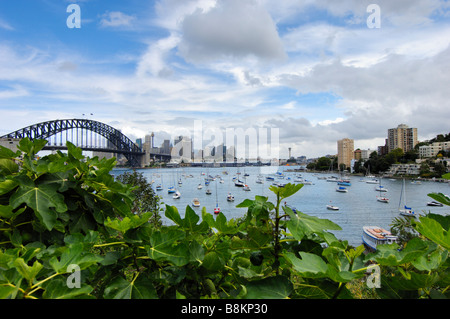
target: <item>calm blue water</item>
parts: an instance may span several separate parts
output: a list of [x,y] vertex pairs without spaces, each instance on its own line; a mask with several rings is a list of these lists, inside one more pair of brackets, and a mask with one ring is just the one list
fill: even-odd
[[[295,175],[301,175],[301,178],[312,181],[315,185],[304,185],[302,189],[294,195],[286,200],[287,204],[295,207],[300,211],[310,215],[328,219],[339,225],[343,230],[334,233],[338,238],[348,240],[350,244],[356,246],[361,244],[362,225],[375,225],[388,228],[394,218],[399,216],[398,209],[402,184],[402,180],[382,179],[382,185],[389,191],[381,193],[390,199],[389,203],[380,203],[376,199],[380,192],[374,190],[377,184],[368,184],[359,177],[349,177],[351,183],[347,193],[336,192],[337,183],[318,179],[319,176],[330,176],[330,174],[323,174],[284,172],[284,179],[274,179],[282,183],[294,182]],[[189,168],[167,169],[146,169],[138,170],[154,185],[162,183],[164,190],[155,192],[162,197],[161,203],[176,206],[183,217],[187,205],[191,205],[192,199],[198,197],[202,207],[194,208],[201,216],[201,208],[206,207],[207,211],[211,213],[216,205],[216,183],[217,185],[217,198],[222,211],[228,219],[240,217],[246,213],[246,208],[235,208],[246,198],[254,199],[255,195],[269,196],[270,201],[275,202],[275,195],[267,189],[273,182],[264,180],[264,184],[256,183],[257,176],[261,173],[264,177],[279,170],[281,172],[288,167],[246,167],[234,168]],[[427,181],[422,181],[420,185],[411,184],[411,180],[406,180],[405,184],[407,204],[417,213],[430,212],[445,215],[450,213],[450,207],[433,207],[427,206],[427,202],[433,200],[426,195],[432,192],[439,192],[450,195],[450,184]],[[244,172],[250,175],[245,178],[246,183],[250,186],[251,191],[245,191],[241,188],[234,186],[233,178],[240,171],[240,180],[244,181]],[[181,193],[181,199],[173,199],[173,194],[168,194],[167,190],[169,186],[175,186]],[[206,187],[204,178],[209,175],[222,177],[224,183],[220,183],[218,178]],[[339,211],[332,211],[325,208],[330,202],[334,205],[339,207]],[[227,202],[226,197],[229,191],[235,196],[235,202]],[[121,174],[123,170],[113,170],[114,175]],[[207,187],[212,191],[211,195],[206,194]],[[204,185],[201,190],[196,189],[199,184]],[[177,184],[178,179],[182,180],[182,185]],[[171,223],[165,218],[164,223]],[[184,177],[191,174],[192,178]],[[228,171],[228,176],[222,173]]]

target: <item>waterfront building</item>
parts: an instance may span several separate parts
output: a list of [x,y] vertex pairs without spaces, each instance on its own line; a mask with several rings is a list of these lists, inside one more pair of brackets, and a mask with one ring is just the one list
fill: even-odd
[[418,175],[420,174],[421,164],[415,163],[417,164],[392,164],[387,174],[392,176],[393,175]]
[[353,158],[354,150],[354,139],[345,138],[337,141],[338,155],[338,165],[343,164],[345,164],[346,168],[352,167],[351,166],[351,161],[354,157]]
[[15,152],[18,150],[17,146],[18,146],[21,139],[17,138],[1,138],[0,141],[0,145],[11,150]]
[[428,158],[436,156],[440,151],[449,151],[450,149],[450,142],[435,142],[430,145],[426,145],[422,146],[419,147],[419,152],[420,158]]
[[387,142],[388,150],[386,151],[390,152],[395,149],[399,148],[406,152],[412,150],[418,142],[417,135],[417,128],[411,128],[404,124],[400,124],[397,128],[388,129],[388,137]]

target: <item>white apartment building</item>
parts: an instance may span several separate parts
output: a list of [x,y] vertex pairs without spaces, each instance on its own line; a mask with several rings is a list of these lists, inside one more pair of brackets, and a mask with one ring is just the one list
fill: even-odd
[[436,156],[441,150],[445,151],[449,151],[450,149],[450,142],[435,142],[430,145],[420,146],[419,148],[419,152],[420,158],[427,158]]
[[419,164],[392,164],[388,172],[386,173],[389,175],[419,175],[420,173],[421,165]]

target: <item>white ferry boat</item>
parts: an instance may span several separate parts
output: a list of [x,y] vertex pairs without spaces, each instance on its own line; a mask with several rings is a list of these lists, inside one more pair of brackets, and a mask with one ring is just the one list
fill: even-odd
[[392,235],[392,233],[380,227],[376,226],[363,226],[363,232],[362,239],[364,244],[369,248],[376,251],[378,245],[395,243],[398,240],[397,236]]

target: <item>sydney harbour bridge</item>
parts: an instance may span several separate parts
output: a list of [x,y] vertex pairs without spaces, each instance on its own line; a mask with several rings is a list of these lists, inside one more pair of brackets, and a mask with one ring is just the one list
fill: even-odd
[[2,139],[21,139],[27,137],[31,140],[38,139],[46,139],[48,142],[43,150],[61,150],[66,149],[66,141],[69,141],[78,147],[85,151],[103,152],[117,154],[123,154],[131,167],[141,167],[142,165],[144,156],[161,160],[170,160],[170,154],[147,154],[135,143],[121,132],[111,126],[97,121],[86,119],[59,119],[31,125],[5,135],[0,137]]

